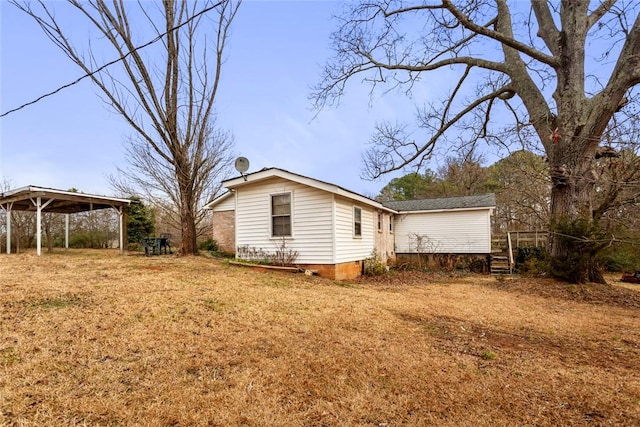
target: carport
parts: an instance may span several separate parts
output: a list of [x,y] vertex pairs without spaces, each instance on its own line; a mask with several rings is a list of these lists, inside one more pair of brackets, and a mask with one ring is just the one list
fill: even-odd
[[9,191],[0,194],[0,207],[6,212],[7,222],[7,254],[11,254],[11,214],[12,210],[21,211],[36,211],[36,229],[37,255],[41,255],[42,225],[42,212],[65,213],[65,247],[68,248],[69,236],[69,215],[74,213],[90,211],[101,209],[113,208],[119,215],[119,243],[120,253],[124,253],[124,239],[123,235],[124,225],[124,216],[123,207],[130,204],[131,200],[88,194],[79,193],[42,187],[29,186]]

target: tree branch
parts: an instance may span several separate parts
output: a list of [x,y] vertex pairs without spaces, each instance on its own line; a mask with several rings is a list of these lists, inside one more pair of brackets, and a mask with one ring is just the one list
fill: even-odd
[[[424,142],[420,146],[413,141],[408,141],[403,133],[404,129],[397,129],[393,132],[388,131],[379,138],[376,145],[386,147],[382,152],[375,147],[367,151],[364,156],[364,178],[374,180],[387,173],[399,170],[406,166],[411,164],[419,159],[424,160],[431,154],[437,140],[443,136],[445,132],[455,125],[474,109],[486,102],[492,100],[512,91],[508,84],[474,100],[450,119],[440,116],[440,124],[428,141]],[[408,147],[412,149],[410,154],[406,154],[402,150]],[[430,127],[427,122],[423,120],[423,127]],[[401,161],[397,163],[394,157],[398,157]]]
[[[443,4],[446,9],[451,12],[462,25],[469,30],[495,40],[520,52],[550,66],[555,67],[559,65],[558,59],[543,53],[526,44],[521,42],[498,31],[493,31],[488,28],[477,24],[472,21],[464,14],[452,4],[450,0],[443,0]],[[498,7],[504,11],[503,13],[510,13],[504,0],[496,0]]]
[[538,23],[538,31],[537,35],[542,38],[550,52],[555,56],[560,55],[558,43],[560,34],[551,14],[548,3],[541,1],[532,1],[531,4]]
[[588,20],[587,28],[591,28],[614,6],[617,0],[606,0],[602,3],[589,15]]

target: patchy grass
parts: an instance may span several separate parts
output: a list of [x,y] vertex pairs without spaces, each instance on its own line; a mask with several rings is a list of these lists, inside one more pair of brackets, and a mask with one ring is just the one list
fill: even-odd
[[249,270],[205,258],[122,256],[110,251],[70,251],[37,257],[32,254],[0,255],[0,425],[35,426],[115,425],[382,426],[640,425],[640,292],[635,288],[592,285],[576,287],[546,280],[516,279],[497,280],[486,276],[453,276],[404,272],[344,283],[296,274]]
[[35,300],[28,301],[27,305],[32,308],[53,309],[64,308],[73,305],[79,305],[82,301],[80,297],[76,295],[72,294],[61,294],[63,295],[50,296],[43,298]]

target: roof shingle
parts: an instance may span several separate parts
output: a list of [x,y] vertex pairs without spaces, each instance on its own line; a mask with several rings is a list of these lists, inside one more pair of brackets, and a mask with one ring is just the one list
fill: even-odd
[[412,200],[396,201],[388,201],[382,202],[383,205],[397,211],[417,211],[444,210],[453,209],[495,207],[496,203],[495,194],[491,193],[478,195],[454,197]]

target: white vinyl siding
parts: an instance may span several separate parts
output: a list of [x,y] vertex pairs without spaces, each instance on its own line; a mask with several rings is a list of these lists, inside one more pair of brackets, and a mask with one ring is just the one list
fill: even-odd
[[373,208],[363,205],[358,206],[361,210],[361,226],[362,236],[354,237],[354,205],[352,200],[344,199],[340,197],[335,197],[335,212],[336,258],[335,263],[340,263],[361,260],[370,257],[374,249],[374,234],[375,228],[374,217],[377,213]]
[[394,231],[396,246],[396,253],[413,253],[417,252],[428,253],[490,253],[491,249],[490,218],[490,209],[482,209],[482,210],[412,213],[396,215],[394,221]]
[[212,209],[213,212],[230,211],[235,210],[235,194],[230,194],[229,196],[219,203],[215,205]]
[[273,178],[245,187],[237,188],[236,231],[236,246],[246,246],[271,252],[275,251],[282,243],[283,237],[271,237],[271,195],[291,193],[292,237],[285,237],[286,248],[298,251],[297,263],[304,264],[333,264],[333,235],[331,219],[332,215],[332,195],[327,192],[280,178]]

